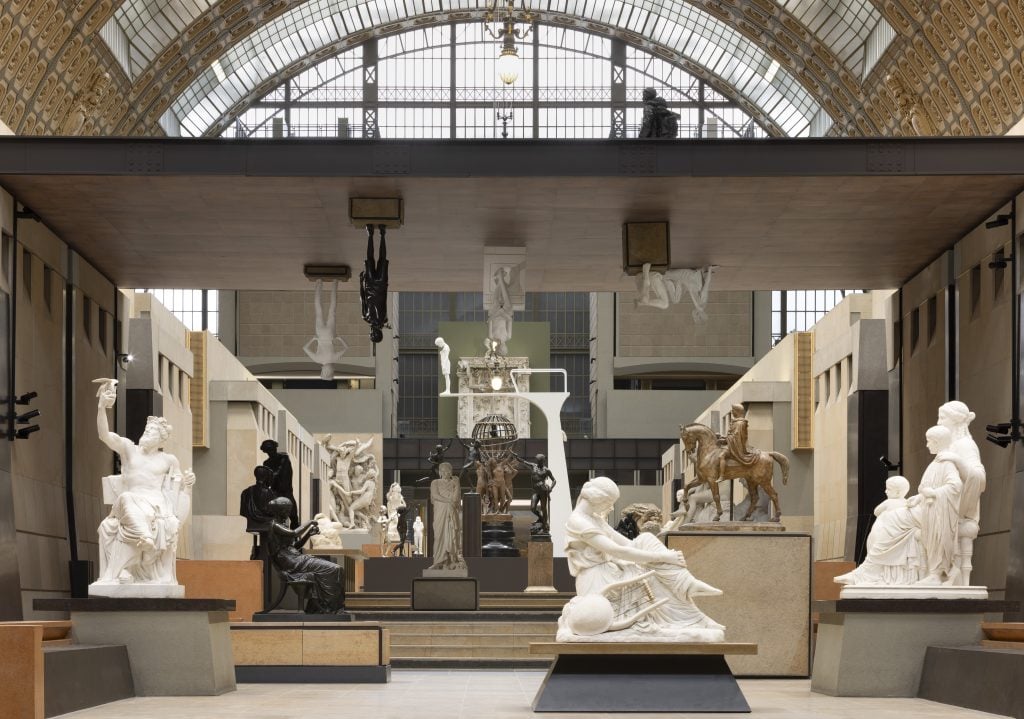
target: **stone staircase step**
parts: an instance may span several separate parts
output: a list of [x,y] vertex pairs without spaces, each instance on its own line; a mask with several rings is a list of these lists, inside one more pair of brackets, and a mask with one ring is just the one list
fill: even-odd
[[92,645],[76,644],[55,646],[45,642],[43,648],[44,672],[44,700],[45,716],[50,717],[135,696],[134,685],[126,647],[122,645]]

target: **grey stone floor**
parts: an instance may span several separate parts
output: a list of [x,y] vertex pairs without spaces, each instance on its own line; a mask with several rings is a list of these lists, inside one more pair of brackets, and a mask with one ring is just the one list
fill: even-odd
[[[529,706],[544,676],[544,671],[494,671],[394,670],[390,685],[239,685],[238,691],[217,697],[158,697],[130,699],[64,715],[63,717],[109,719],[318,719],[332,717],[357,717],[361,719],[505,719],[532,717],[591,717],[605,719],[612,714],[533,714]],[[835,698],[811,693],[809,680],[740,680],[740,684],[753,711],[748,717],[771,719],[942,719],[949,717],[990,717],[997,716],[917,699]],[[705,714],[617,714],[637,719],[671,716],[709,717]]]

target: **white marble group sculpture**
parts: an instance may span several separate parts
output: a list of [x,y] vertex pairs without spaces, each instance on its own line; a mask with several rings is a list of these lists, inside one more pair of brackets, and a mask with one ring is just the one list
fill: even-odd
[[637,275],[638,296],[635,301],[635,306],[647,306],[663,309],[680,302],[684,290],[688,292],[694,305],[693,316],[694,321],[701,323],[707,320],[706,310],[712,273],[717,268],[710,266],[699,269],[670,269],[663,273],[652,272],[650,263],[644,263],[641,274]]
[[939,423],[926,432],[927,447],[935,457],[924,472],[916,495],[906,498],[910,485],[905,477],[890,477],[886,484],[886,499],[875,510],[876,520],[867,538],[867,557],[855,570],[834,579],[844,585],[842,598],[888,597],[986,598],[987,589],[970,585],[974,541],[979,531],[980,496],[987,480],[978,449],[967,428],[975,416],[961,401],[945,403],[939,410]]
[[596,477],[585,484],[566,526],[567,543],[566,555],[570,572],[576,579],[576,596],[565,605],[559,623],[556,639],[561,642],[724,642],[724,627],[702,613],[692,599],[700,595],[720,595],[721,591],[693,577],[681,552],[668,549],[652,534],[644,532],[631,541],[615,531],[605,520],[619,496],[618,486],[608,477]]
[[311,536],[309,542],[309,546],[315,550],[338,550],[343,549],[343,541],[341,535],[343,528],[340,522],[332,521],[325,513],[318,513],[313,517],[318,527],[318,533]]
[[438,469],[440,477],[430,483],[430,496],[432,509],[434,534],[431,570],[465,571],[467,567],[462,551],[462,511],[461,490],[458,477],[453,476],[451,463],[445,462],[439,465]]
[[451,394],[451,371],[450,350],[449,346],[441,336],[435,339],[435,345],[438,349],[439,353],[439,361],[440,369],[445,381],[445,388],[442,394]]
[[192,488],[196,479],[191,470],[182,471],[178,460],[174,455],[161,451],[173,428],[163,417],[149,417],[138,445],[109,430],[107,412],[116,402],[116,380],[99,378],[97,428],[100,440],[120,456],[122,474],[103,477],[104,502],[111,505],[110,514],[99,524],[99,578],[89,586],[89,596],[162,598],[184,596],[184,588],[176,580],[176,555],[180,528],[190,515]]
[[357,438],[334,445],[330,445],[331,435],[322,440],[329,453],[331,469],[328,474],[328,484],[334,503],[328,508],[331,519],[340,523],[345,530],[369,530],[376,519],[374,512],[378,476],[379,472],[375,456],[369,451],[373,441],[372,437],[363,443]]
[[341,337],[335,336],[337,292],[337,281],[334,281],[330,296],[330,304],[325,317],[321,298],[322,280],[317,280],[315,286],[314,308],[315,312],[315,336],[309,340],[303,348],[304,352],[316,363],[321,365],[321,380],[332,380],[334,376],[334,363],[339,362],[347,349],[347,345]]

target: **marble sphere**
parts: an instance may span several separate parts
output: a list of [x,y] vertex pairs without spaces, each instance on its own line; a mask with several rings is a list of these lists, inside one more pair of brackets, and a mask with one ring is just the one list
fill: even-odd
[[514,444],[518,439],[518,433],[512,421],[504,415],[492,414],[484,417],[475,424],[472,431],[472,439],[480,441],[481,457],[486,460],[494,459],[499,461],[508,457]]
[[609,600],[601,594],[591,594],[574,597],[566,606],[565,617],[568,626],[575,634],[583,636],[593,636],[604,633],[611,627],[614,617],[614,610]]

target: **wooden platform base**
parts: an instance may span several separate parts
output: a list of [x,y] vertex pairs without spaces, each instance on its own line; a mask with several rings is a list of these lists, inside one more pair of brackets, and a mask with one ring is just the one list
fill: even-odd
[[530,644],[531,653],[556,655],[533,703],[534,712],[672,712],[749,713],[750,708],[724,658],[726,654],[756,654],[758,645],[745,643],[570,643],[545,642]]

